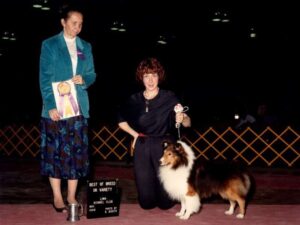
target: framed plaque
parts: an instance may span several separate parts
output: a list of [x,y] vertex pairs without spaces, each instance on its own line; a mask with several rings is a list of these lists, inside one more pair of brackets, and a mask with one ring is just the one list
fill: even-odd
[[93,180],[87,182],[87,209],[86,216],[88,219],[93,218],[119,216],[120,205],[121,195],[121,191],[118,185],[118,179],[101,179],[99,180]]

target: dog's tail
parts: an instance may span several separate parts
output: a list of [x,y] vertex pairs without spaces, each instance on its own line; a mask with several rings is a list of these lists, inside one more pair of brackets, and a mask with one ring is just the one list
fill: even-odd
[[247,192],[248,193],[251,187],[251,179],[248,174],[244,174],[244,176],[245,182],[244,180],[245,184],[245,185]]
[[249,192],[251,187],[251,182],[252,184],[249,174],[245,173],[244,175],[243,173],[243,185],[240,186],[240,191],[241,195],[246,197],[247,196]]
[[247,199],[248,202],[252,200],[256,191],[256,183],[254,178],[252,174],[251,173],[247,173],[249,174],[246,174],[247,178],[247,181],[245,181],[245,186],[249,187],[248,188]]

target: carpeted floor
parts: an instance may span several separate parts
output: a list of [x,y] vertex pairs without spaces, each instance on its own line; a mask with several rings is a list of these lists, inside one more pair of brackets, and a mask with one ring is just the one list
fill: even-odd
[[[98,162],[92,166],[93,170],[90,180],[98,180],[104,178],[116,178],[119,182],[119,186],[122,190],[120,210],[119,216],[89,219],[85,215],[75,222],[84,225],[95,225],[101,223],[108,225],[141,225],[170,224],[174,225],[178,224],[203,225],[209,224],[240,225],[246,224],[265,225],[293,225],[300,224],[300,218],[298,214],[300,210],[300,174],[298,170],[251,169],[256,182],[256,190],[248,206],[245,219],[241,220],[237,219],[233,216],[228,216],[224,215],[224,211],[228,207],[228,203],[218,197],[210,199],[202,200],[202,209],[199,214],[194,215],[187,221],[183,221],[175,217],[175,213],[179,210],[179,204],[169,210],[163,211],[158,209],[148,210],[142,210],[137,203],[137,196],[134,179],[132,166],[130,165],[119,163],[110,164],[102,162]],[[66,219],[68,214],[56,213],[51,206],[52,200],[52,195],[48,179],[40,176],[39,171],[39,162],[36,160],[28,160],[24,159],[10,160],[0,158],[0,225],[30,225],[34,224],[45,225],[60,224],[58,225],[71,224]],[[80,182],[78,189],[78,199],[86,208],[87,184],[87,179]],[[62,188],[66,190],[65,183]]]
[[[237,219],[234,215],[230,216],[225,215],[224,211],[227,205],[221,204],[210,204],[204,205],[200,213],[192,215],[189,220],[183,221],[176,217],[175,214],[179,209],[179,205],[177,205],[171,209],[163,211],[158,209],[147,210],[143,210],[136,204],[124,204],[126,203],[120,205],[120,216],[88,219],[84,216],[80,217],[80,220],[74,223],[82,225],[97,225],[101,224],[110,225],[160,225],[164,224],[181,225],[221,225],[219,224],[228,225],[296,225],[300,224],[300,216],[299,218],[300,205],[249,205],[245,219]],[[0,204],[0,225],[31,225],[35,224],[42,225],[63,225],[72,224],[71,222],[66,220],[68,214],[56,213],[49,204]]]
[[[39,173],[39,162],[36,160],[6,160],[0,159],[0,204],[11,203],[25,204],[38,203],[52,203],[52,198],[51,190],[47,178],[41,177]],[[256,183],[256,190],[250,204],[300,204],[300,173],[296,170],[253,169],[253,173]],[[93,165],[92,177],[89,180],[105,178],[117,178],[119,181],[119,185],[122,190],[121,203],[137,203],[137,196],[134,179],[132,166],[118,163],[110,164],[102,162],[98,162]],[[78,189],[78,199],[84,203],[86,200],[86,180],[80,182]],[[224,201],[218,197],[202,201],[205,203],[224,203]],[[63,189],[66,189],[63,183]]]

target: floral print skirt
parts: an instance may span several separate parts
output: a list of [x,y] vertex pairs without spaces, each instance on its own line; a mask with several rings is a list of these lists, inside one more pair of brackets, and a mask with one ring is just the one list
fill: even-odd
[[41,174],[50,177],[64,179],[76,179],[87,176],[89,169],[88,137],[88,120],[82,116],[79,116],[55,122],[47,118],[41,118]]

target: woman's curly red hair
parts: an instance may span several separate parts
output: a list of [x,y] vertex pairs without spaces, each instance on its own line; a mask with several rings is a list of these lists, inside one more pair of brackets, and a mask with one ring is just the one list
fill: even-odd
[[136,73],[136,79],[141,82],[143,81],[143,78],[144,74],[153,73],[157,73],[159,78],[159,82],[162,82],[165,78],[165,71],[163,67],[159,61],[155,58],[147,58],[140,62],[140,63],[137,68]]

